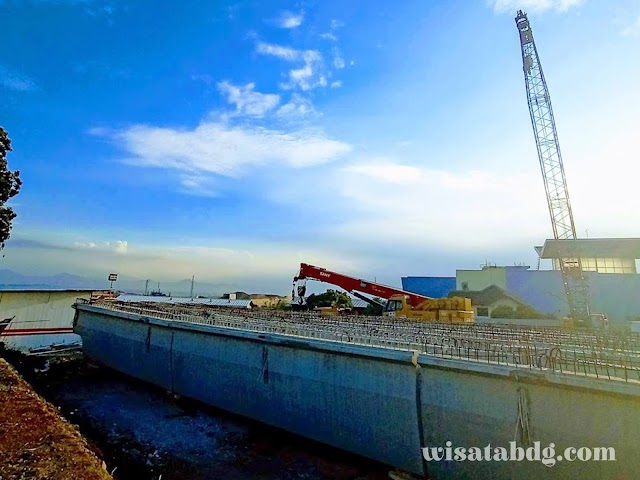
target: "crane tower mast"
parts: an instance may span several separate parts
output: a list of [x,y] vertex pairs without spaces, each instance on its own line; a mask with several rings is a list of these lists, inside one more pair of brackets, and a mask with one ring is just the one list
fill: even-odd
[[[519,31],[527,98],[545,189],[555,240],[576,240],[577,236],[570,202],[553,112],[549,93],[527,15],[523,11],[518,11],[515,21]],[[566,295],[571,317],[579,321],[585,321],[589,316],[589,288],[583,272],[579,255],[575,254],[558,259],[563,279]]]

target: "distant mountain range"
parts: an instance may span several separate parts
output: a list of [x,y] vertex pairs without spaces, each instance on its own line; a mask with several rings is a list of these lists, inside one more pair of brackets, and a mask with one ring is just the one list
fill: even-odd
[[[109,283],[106,278],[102,280],[66,273],[51,275],[27,275],[18,273],[8,269],[0,269],[0,287],[17,287],[24,286],[46,288],[82,288],[104,290],[109,288]],[[200,295],[210,297],[219,297],[226,293],[240,291],[250,291],[251,285],[245,285],[238,283],[216,283],[202,282],[195,280],[194,285],[194,296]],[[119,276],[117,281],[113,285],[114,290],[122,291],[127,293],[144,294],[146,280],[131,277]],[[160,282],[160,290],[167,295],[178,296],[189,296],[191,287],[191,278],[170,282]],[[148,292],[158,289],[158,281],[149,281]]]
[[[92,288],[101,289],[105,288],[105,282],[101,282],[96,280],[76,275],[65,273],[47,276],[31,275],[25,275],[6,269],[0,269],[0,285],[5,286],[37,286],[55,288]],[[106,286],[108,289],[108,282]]]

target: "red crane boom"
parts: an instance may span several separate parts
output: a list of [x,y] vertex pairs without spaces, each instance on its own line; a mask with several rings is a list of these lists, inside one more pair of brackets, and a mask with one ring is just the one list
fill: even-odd
[[[301,263],[299,272],[294,278],[294,284],[299,280],[311,279],[335,285],[345,290],[350,293],[356,292],[360,292],[379,297],[387,300],[394,295],[405,295],[409,304],[415,306],[431,298],[380,284],[330,271],[323,268],[303,263]],[[299,296],[304,296],[304,293],[299,292]]]

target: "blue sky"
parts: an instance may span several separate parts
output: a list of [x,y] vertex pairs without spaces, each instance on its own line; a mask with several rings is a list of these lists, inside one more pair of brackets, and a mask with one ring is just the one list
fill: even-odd
[[13,202],[18,215],[1,266],[25,273],[67,272],[100,277],[112,270],[136,278],[230,280],[253,290],[286,291],[300,261],[397,284],[402,275],[453,275],[456,268],[477,268],[482,262],[535,264],[534,246],[550,236],[551,231],[525,97],[518,37],[513,17],[520,6],[529,14],[551,93],[578,231],[589,236],[640,236],[636,190],[639,89],[640,0],[535,0],[272,2],[147,1],[69,0],[0,0],[4,47],[0,59],[0,121],[14,142],[9,165],[22,171],[23,189]]

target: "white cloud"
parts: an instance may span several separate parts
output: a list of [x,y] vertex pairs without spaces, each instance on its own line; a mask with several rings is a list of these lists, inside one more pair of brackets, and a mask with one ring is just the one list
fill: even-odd
[[623,28],[622,34],[626,36],[632,36],[640,34],[640,14],[635,20],[634,22],[624,29]]
[[304,67],[296,69],[289,70],[289,82],[281,86],[286,89],[299,88],[304,91],[311,90],[318,87],[324,87],[328,84],[324,73],[323,58],[319,52],[314,50],[307,50],[303,52]]
[[333,81],[330,85],[330,87],[335,89],[336,88],[340,88],[342,85],[342,81]]
[[34,81],[26,76],[1,65],[0,66],[0,86],[1,86],[7,89],[21,92],[37,90],[37,86]]
[[559,12],[565,12],[571,8],[579,6],[583,4],[586,0],[490,0],[490,4],[492,5],[495,12],[500,13],[511,13],[515,14],[517,10],[521,9],[533,13],[540,13],[545,11],[552,10]]
[[185,173],[180,176],[180,183],[182,188],[181,192],[189,195],[203,197],[214,197],[218,195],[217,191],[214,187],[213,179],[207,176]]
[[300,12],[299,14],[294,14],[288,11],[284,11],[280,17],[277,21],[278,26],[282,28],[291,29],[299,27],[303,23],[304,19],[304,12]]
[[337,37],[332,33],[331,32],[328,32],[320,34],[320,38],[325,40],[334,41],[334,42],[337,41]]
[[332,19],[330,25],[332,30],[336,30],[336,29],[344,27],[344,22],[341,21],[336,19]]
[[[301,197],[305,197],[304,212],[310,218],[324,219],[340,211],[340,218],[332,225],[322,225],[323,241],[334,245],[371,246],[373,250],[393,249],[402,251],[437,250],[444,252],[463,249],[471,255],[495,255],[507,248],[518,249],[526,255],[532,245],[551,236],[551,227],[534,145],[523,150],[516,141],[513,145],[505,144],[494,152],[475,152],[468,162],[451,162],[450,153],[432,155],[421,152],[417,159],[411,147],[402,155],[414,159],[402,162],[389,158],[348,159],[325,168],[298,172],[295,183],[283,181],[277,191],[270,192],[271,200],[294,208]],[[634,116],[640,97],[635,90],[618,102],[609,102],[591,116],[569,124],[562,131],[567,178],[579,236],[588,228],[591,237],[638,237],[638,224],[627,220],[637,217],[637,178],[640,173],[635,147]],[[597,137],[597,118],[611,118],[614,123],[604,137]],[[519,164],[508,167],[495,159],[514,158],[519,157]],[[593,176],[598,177],[598,195],[594,195]],[[605,141],[590,141],[589,138],[605,138]],[[606,167],[602,163],[602,158],[607,158]],[[593,135],[585,135],[585,131],[592,131]]]
[[[286,166],[298,168],[330,162],[351,150],[351,145],[327,137],[322,131],[309,129],[287,132],[257,127],[234,127],[222,122],[205,121],[193,130],[176,129],[137,125],[111,135],[128,153],[127,162],[133,165],[177,170],[189,174],[191,181],[197,172],[216,174],[235,178],[243,174],[249,166]],[[185,186],[196,186],[188,181]]]
[[243,86],[235,86],[226,81],[218,83],[218,87],[221,92],[227,95],[227,101],[231,104],[235,104],[238,113],[256,117],[262,117],[269,111],[273,109],[278,105],[280,98],[278,94],[264,94],[254,91],[255,86],[253,82]]
[[74,245],[77,248],[96,248],[97,246],[98,245],[94,242],[75,242]]
[[333,64],[336,69],[343,69],[345,66],[345,61],[340,52],[337,48],[334,48],[333,54],[334,56],[333,60]]
[[356,246],[375,245],[379,248],[397,248],[404,249],[437,248],[444,250],[466,247],[496,249],[540,232],[543,237],[548,222],[543,198],[538,198],[538,190],[522,187],[535,181],[518,174],[495,174],[485,171],[439,170],[398,163],[392,160],[374,159],[302,174],[296,182],[286,182],[286,186],[273,193],[273,200],[293,206],[302,194],[306,199],[304,212],[312,218],[326,217],[327,212],[340,211],[342,217],[331,226],[323,226],[324,242]]
[[317,113],[309,99],[305,98],[298,94],[294,93],[288,103],[281,106],[276,113],[277,116],[288,118],[300,118],[312,115],[317,115]]
[[256,46],[256,52],[261,54],[273,56],[280,58],[287,61],[294,61],[302,59],[302,52],[298,50],[283,46],[274,44],[270,44],[265,42],[258,42]]
[[74,242],[74,247],[78,249],[89,249],[99,251],[111,251],[120,254],[126,254],[128,250],[128,242],[119,240],[118,241],[112,242],[107,241],[105,242],[79,241]]
[[286,89],[293,89],[298,88],[304,91],[311,90],[318,87],[323,87],[327,86],[327,80],[325,72],[324,62],[321,53],[316,50],[296,50],[288,47],[260,42],[256,46],[256,51],[261,54],[274,56],[290,62],[299,61],[305,63],[299,68],[291,69],[288,73],[288,82],[281,83],[281,88]]

